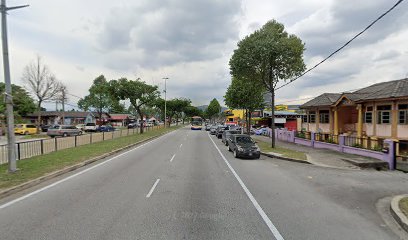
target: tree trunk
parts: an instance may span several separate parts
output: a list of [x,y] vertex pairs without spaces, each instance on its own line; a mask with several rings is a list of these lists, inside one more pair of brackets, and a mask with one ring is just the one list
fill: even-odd
[[41,105],[42,101],[39,101],[38,104],[37,109],[38,109],[37,124],[37,132],[38,134],[42,131],[40,129],[41,119]]
[[272,133],[271,140],[271,147],[274,148],[275,148],[275,108],[274,110],[275,102],[275,89],[273,88],[271,92],[271,121],[271,135]]
[[178,122],[179,118],[177,114],[176,116],[176,126],[178,126]]
[[140,109],[141,108],[136,108],[137,111],[140,117],[140,134],[143,134],[144,132],[144,128],[143,115]]
[[251,127],[251,120],[252,116],[250,115],[252,115],[252,111],[249,111],[249,117],[248,115],[249,121],[249,134],[247,135],[250,135]]

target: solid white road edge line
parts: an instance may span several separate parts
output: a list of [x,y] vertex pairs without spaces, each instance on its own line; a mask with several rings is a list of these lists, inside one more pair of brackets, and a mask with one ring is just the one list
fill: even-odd
[[171,163],[174,159],[176,155],[175,153],[170,160]]
[[149,192],[146,196],[146,198],[150,198],[151,195],[156,187],[160,180],[161,179],[157,179],[156,181]]
[[163,137],[175,132],[176,131],[171,132],[153,140],[145,143],[125,152],[115,156],[102,162],[95,165],[79,172],[70,176],[67,177],[56,182],[39,189],[21,197],[15,199],[2,205],[0,205],[0,209],[3,209],[14,204],[32,196],[42,192],[53,187],[71,179],[75,177],[83,174],[91,170],[101,166],[119,157],[129,153],[146,145],[156,141],[162,138]]
[[277,240],[284,240],[284,239],[275,226],[266,214],[253,196],[239,176],[222,153],[218,147],[209,134],[208,135],[209,137],[212,142],[220,155],[235,177],[256,209],[272,233]]

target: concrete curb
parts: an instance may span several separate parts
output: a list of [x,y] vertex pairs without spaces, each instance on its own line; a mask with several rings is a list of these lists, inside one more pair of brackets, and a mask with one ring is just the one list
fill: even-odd
[[78,169],[110,156],[144,143],[165,135],[178,129],[176,129],[171,131],[167,131],[160,135],[148,138],[129,145],[102,155],[86,160],[83,162],[56,171],[40,177],[10,188],[0,191],[0,199],[7,197],[18,192],[32,187],[46,181],[59,176]]
[[391,209],[391,214],[394,218],[400,225],[404,230],[408,232],[408,219],[404,214],[399,207],[399,203],[402,198],[407,197],[408,197],[408,194],[404,194],[406,195],[400,195],[393,197],[392,201],[391,199],[390,211]]
[[311,164],[310,162],[303,160],[290,158],[286,157],[278,156],[272,154],[264,153],[266,152],[261,152],[261,156],[262,155],[272,158],[275,158],[288,161],[301,163],[306,164]]

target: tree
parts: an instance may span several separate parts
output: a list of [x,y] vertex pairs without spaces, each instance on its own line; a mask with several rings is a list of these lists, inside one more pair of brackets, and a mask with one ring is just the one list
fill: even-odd
[[[16,117],[23,116],[27,115],[28,113],[32,113],[36,110],[36,106],[33,99],[30,97],[26,90],[21,87],[17,85],[12,84],[12,92],[13,100],[14,114]],[[4,98],[0,98],[0,112],[1,114],[5,114],[6,104],[5,106]],[[5,85],[4,83],[0,83],[0,94],[4,96],[5,90]]]
[[247,131],[249,134],[250,130],[251,116],[252,112],[258,109],[264,108],[264,95],[263,86],[258,82],[252,82],[242,78],[232,78],[231,84],[228,88],[225,97],[224,95],[225,102],[228,107],[232,109],[245,109],[247,113],[248,118]]
[[85,111],[89,111],[92,107],[96,111],[100,120],[101,120],[104,112],[108,112],[120,106],[119,102],[112,94],[110,90],[110,86],[104,75],[101,75],[94,79],[92,86],[89,89],[89,95],[86,96],[78,101],[78,106]]
[[174,116],[175,118],[176,116],[176,125],[178,125],[178,121],[182,114],[187,108],[189,105],[190,107],[191,102],[189,99],[183,98],[173,98],[175,99],[168,100],[167,103],[167,115],[169,118],[169,127],[171,123]]
[[[156,99],[159,97],[160,93],[158,90],[158,86],[154,86],[147,84],[139,79],[133,80],[129,80],[125,78],[122,78],[118,80],[111,80],[109,86],[110,84],[110,91],[114,97],[118,100],[128,100],[132,106],[136,111],[140,117],[141,120],[143,120],[143,107],[149,106],[154,104]],[[143,133],[143,124],[140,124],[140,133]]]
[[219,115],[221,111],[221,107],[218,101],[214,98],[210,103],[206,111],[208,118],[212,119],[214,117]]
[[36,98],[37,102],[37,109],[38,113],[37,124],[37,132],[41,131],[40,130],[41,118],[41,107],[44,101],[51,100],[56,98],[61,89],[60,87],[61,85],[54,75],[49,69],[48,66],[42,64],[40,56],[37,56],[36,60],[33,61],[24,68],[23,73],[22,79],[31,93]]
[[304,45],[301,40],[296,36],[286,32],[283,25],[273,19],[265,24],[262,28],[247,36],[238,43],[238,47],[234,52],[229,62],[231,75],[234,77],[247,79],[248,81],[261,83],[266,90],[271,94],[272,124],[272,147],[275,147],[275,141],[274,130],[275,126],[274,115],[274,108],[275,88],[280,81],[284,81],[300,75],[305,69],[305,65],[303,61],[303,53],[305,49]]

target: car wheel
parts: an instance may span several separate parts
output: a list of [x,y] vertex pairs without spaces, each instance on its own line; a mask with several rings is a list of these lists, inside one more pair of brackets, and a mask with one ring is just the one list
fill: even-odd
[[84,132],[80,131],[79,130],[78,135],[82,135],[83,133]]
[[238,158],[237,153],[237,152],[238,151],[234,150],[233,154],[235,158]]
[[67,133],[62,133],[64,134],[61,136],[66,137],[69,135]]
[[24,131],[24,135],[29,135],[29,132],[27,130],[25,133]]

